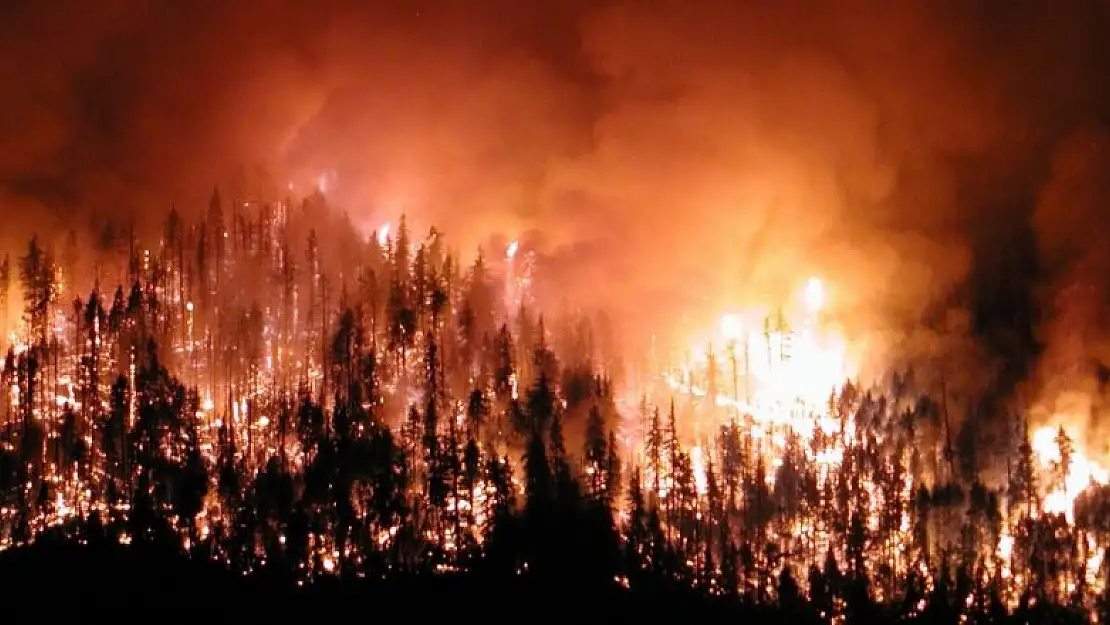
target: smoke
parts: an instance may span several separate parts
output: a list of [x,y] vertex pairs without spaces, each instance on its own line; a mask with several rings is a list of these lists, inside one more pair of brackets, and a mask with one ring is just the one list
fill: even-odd
[[[1088,442],[1104,440],[1108,421],[1102,417],[1109,395],[1110,368],[1110,254],[1099,226],[1110,214],[1110,136],[1102,127],[1080,130],[1061,141],[1054,154],[1049,182],[1044,189],[1034,217],[1040,250],[1046,266],[1045,282],[1041,285],[1045,318],[1039,330],[1045,350],[1038,364],[1035,392],[1034,417],[1037,425],[1067,425],[1076,428]],[[1098,453],[1107,454],[1110,448],[1104,444]]]
[[[532,233],[547,280],[562,298],[609,307],[629,334],[669,326],[677,310],[708,316],[727,306],[782,297],[813,273],[828,280],[831,303],[851,331],[881,328],[871,341],[891,352],[965,354],[974,325],[967,298],[957,296],[983,246],[1005,246],[999,223],[1053,232],[1064,225],[1043,212],[1062,166],[1048,158],[1073,132],[1107,113],[1107,6],[1093,0],[1060,8],[1049,3],[809,2],[652,1],[455,1],[186,3],[151,0],[115,0],[90,11],[82,2],[8,2],[0,10],[0,84],[6,113],[0,116],[0,209],[27,228],[95,215],[203,206],[215,181],[238,187],[238,193],[304,191],[327,173],[329,198],[369,231],[405,212],[418,224],[435,224],[461,246]],[[944,320],[923,331],[923,312]]]

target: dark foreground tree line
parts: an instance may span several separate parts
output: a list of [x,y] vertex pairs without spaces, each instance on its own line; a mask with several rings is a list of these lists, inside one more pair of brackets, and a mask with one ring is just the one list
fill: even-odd
[[[491,604],[558,607],[558,594],[594,598],[613,613],[739,615],[793,622],[978,622],[1083,620],[1104,610],[1106,567],[1101,555],[1110,533],[1103,489],[1090,489],[1078,498],[1071,516],[1043,512],[1042,498],[1065,480],[1071,463],[1071,441],[1061,431],[1055,465],[1040,467],[1020,418],[988,455],[971,425],[951,433],[943,399],[937,401],[923,374],[895,376],[888,388],[864,391],[848,384],[799,420],[813,426],[772,425],[689,397],[646,397],[630,410],[616,399],[624,379],[605,318],[578,312],[550,320],[534,313],[514,263],[481,255],[465,269],[437,231],[416,242],[402,219],[392,237],[362,237],[318,196],[301,202],[224,202],[217,191],[203,217],[191,221],[172,211],[154,238],[110,222],[51,242],[34,237],[22,253],[0,265],[0,297],[23,296],[22,323],[5,358],[0,485],[0,531],[10,572],[41,563],[66,571],[87,557],[122,575],[131,568],[184,571],[203,585],[225,573],[263,593],[291,587],[290,601],[391,596],[444,594],[435,607],[462,616]],[[694,446],[684,423],[714,423],[711,439]],[[618,436],[630,421],[641,423],[642,433],[631,447]],[[98,588],[98,575],[75,578],[66,593]],[[1007,460],[1002,479],[992,478],[1000,456]],[[719,383],[711,357],[706,385]]]

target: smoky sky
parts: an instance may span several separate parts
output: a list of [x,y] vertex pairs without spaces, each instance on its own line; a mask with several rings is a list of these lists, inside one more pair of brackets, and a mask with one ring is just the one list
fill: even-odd
[[[1106,154],[1083,146],[1104,136],[1110,105],[1110,7],[1106,2],[800,1],[467,0],[371,2],[214,1],[59,0],[0,4],[0,208],[15,226],[90,215],[203,205],[214,184],[236,179],[241,186],[306,189],[321,173],[329,176],[328,196],[368,231],[404,212],[420,224],[435,224],[463,246],[531,232],[560,297],[581,297],[653,320],[682,309],[714,310],[756,296],[781,296],[809,274],[825,275],[849,325],[916,317],[966,278],[985,248],[1006,249],[1008,232],[1034,229],[1037,255],[1057,271],[1029,285],[1046,303],[1073,272],[1065,269],[1101,243],[1089,221],[1105,213],[1098,161]],[[1081,183],[1083,208],[1072,210],[1066,186]]]

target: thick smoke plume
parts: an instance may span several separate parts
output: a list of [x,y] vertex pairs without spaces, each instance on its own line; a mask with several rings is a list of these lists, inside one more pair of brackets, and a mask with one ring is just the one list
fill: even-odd
[[[420,224],[437,224],[462,245],[531,232],[561,299],[590,301],[625,314],[624,328],[666,327],[675,309],[710,314],[741,301],[776,298],[811,273],[823,275],[849,329],[883,328],[874,344],[934,355],[971,339],[973,310],[959,287],[985,251],[1004,249],[1014,231],[1037,225],[1049,257],[1071,241],[1052,232],[1086,232],[1087,212],[1065,223],[1046,211],[1056,202],[1072,208],[1071,184],[1088,148],[1073,133],[1107,116],[1107,5],[1103,2],[890,2],[577,1],[199,2],[116,0],[99,3],[7,1],[0,9],[0,137],[0,206],[11,225],[42,228],[95,215],[138,214],[173,203],[186,209],[202,207],[215,181],[239,194],[301,192],[323,179],[331,202],[350,211],[367,232],[404,211]],[[1095,211],[1103,189],[1090,186],[1084,205]],[[907,333],[931,309],[933,330]]]
[[[1110,213],[1110,137],[1104,129],[1083,129],[1061,141],[1054,155],[1049,182],[1044,189],[1034,217],[1040,250],[1046,266],[1045,279],[1040,287],[1045,303],[1045,316],[1039,337],[1045,346],[1032,392],[1037,423],[1064,426],[1079,432],[1088,441],[1105,441],[1109,422],[1105,419],[1110,379],[1110,251],[1100,225]],[[1110,447],[1103,443],[1097,451],[1104,455],[1110,452]]]

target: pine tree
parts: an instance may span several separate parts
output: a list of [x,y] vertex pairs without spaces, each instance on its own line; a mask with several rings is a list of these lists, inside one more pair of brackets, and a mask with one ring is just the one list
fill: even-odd
[[1056,432],[1055,442],[1059,455],[1058,461],[1054,462],[1055,485],[1059,487],[1065,487],[1067,477],[1070,471],[1074,451],[1071,439],[1067,434],[1061,425]]
[[610,505],[618,505],[621,491],[622,475],[621,463],[615,431],[610,430],[608,438],[607,451],[607,455],[605,465],[605,472],[606,502]]
[[57,295],[55,284],[56,269],[51,254],[41,246],[37,237],[31,237],[26,253],[20,260],[20,275],[25,303],[24,313],[31,335],[37,344],[45,346],[48,340],[50,311]]
[[638,466],[633,466],[630,472],[629,480],[628,509],[629,516],[625,532],[626,542],[625,569],[631,572],[635,572],[645,568],[644,558],[648,553],[647,516],[647,506],[641,484],[641,472]]
[[9,256],[5,254],[2,261],[0,261],[0,324],[5,328],[9,327],[11,276],[11,265]]
[[663,458],[665,441],[660,419],[658,408],[654,408],[651,413],[651,420],[648,432],[645,438],[645,450],[652,476],[652,498],[658,497],[662,488]]
[[1017,465],[1010,476],[1009,497],[1011,504],[1017,506],[1024,505],[1026,509],[1026,514],[1029,515],[1038,501],[1035,459],[1028,430],[1027,422],[1023,419],[1021,423],[1022,428],[1018,452]]
[[528,396],[527,413],[531,430],[541,431],[550,429],[552,421],[556,414],[556,405],[557,397],[545,374],[541,374]]
[[488,421],[490,410],[489,402],[485,393],[481,388],[474,388],[471,392],[468,399],[466,412],[468,423],[469,436],[480,439],[482,426]]
[[595,405],[590,407],[586,428],[586,436],[584,448],[585,470],[589,480],[589,493],[591,497],[601,497],[605,486],[605,469],[608,453],[606,436],[600,410]]

